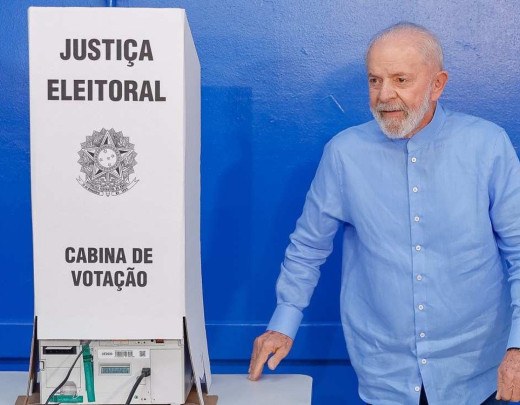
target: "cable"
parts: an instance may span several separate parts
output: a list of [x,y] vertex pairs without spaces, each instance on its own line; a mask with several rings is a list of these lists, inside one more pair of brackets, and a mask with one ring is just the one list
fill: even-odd
[[83,353],[83,348],[80,353],[77,356],[69,370],[65,378],[52,392],[45,403],[45,405],[49,404],[50,399],[63,387],[68,380],[73,369],[75,365]]
[[140,375],[137,379],[129,395],[125,404],[126,405],[130,405],[132,400],[132,398],[139,385],[144,378],[150,376],[151,372],[151,368],[143,368]]
[[86,391],[89,404],[90,403],[95,401],[95,389],[94,382],[93,361],[93,357],[90,350],[89,344],[82,345],[85,380]]

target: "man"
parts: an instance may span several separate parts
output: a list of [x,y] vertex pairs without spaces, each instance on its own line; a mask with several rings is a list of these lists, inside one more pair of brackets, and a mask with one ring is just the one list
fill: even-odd
[[[255,340],[250,369],[250,380],[259,379],[265,361],[273,370],[287,354],[319,276],[319,268],[331,251],[333,237],[340,226],[343,230],[341,317],[351,362],[358,376],[360,397],[369,404],[476,404],[505,403],[498,400],[520,400],[520,349],[520,276],[520,165],[515,151],[503,129],[485,120],[445,110],[438,102],[449,76],[443,69],[442,50],[436,38],[425,28],[403,22],[384,31],[371,42],[366,58],[370,104],[375,120],[343,131],[328,143],[286,253],[277,284],[278,305],[266,332]],[[501,254],[507,264],[507,270],[502,267]]]

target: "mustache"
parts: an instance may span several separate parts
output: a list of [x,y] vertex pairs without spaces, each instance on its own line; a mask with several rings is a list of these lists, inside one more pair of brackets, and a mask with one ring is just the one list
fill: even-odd
[[401,111],[408,112],[408,108],[403,103],[397,102],[399,103],[379,103],[375,106],[375,110],[378,112],[387,111],[387,112],[392,111]]

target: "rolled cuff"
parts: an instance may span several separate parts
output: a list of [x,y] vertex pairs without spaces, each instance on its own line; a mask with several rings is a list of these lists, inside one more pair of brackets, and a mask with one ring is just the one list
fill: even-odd
[[303,313],[295,307],[289,305],[283,304],[277,306],[269,323],[267,329],[281,333],[289,337],[294,340],[295,337],[303,317]]

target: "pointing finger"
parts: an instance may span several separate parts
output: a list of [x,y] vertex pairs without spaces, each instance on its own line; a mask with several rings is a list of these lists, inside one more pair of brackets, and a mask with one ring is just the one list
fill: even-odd
[[257,337],[254,342],[250,363],[248,371],[249,374],[256,366],[256,364],[260,350],[260,349],[263,344],[264,338],[263,334],[262,336]]
[[263,370],[264,365],[272,351],[265,345],[263,345],[256,357],[252,365],[250,373],[249,378],[254,381],[258,379],[261,375]]

